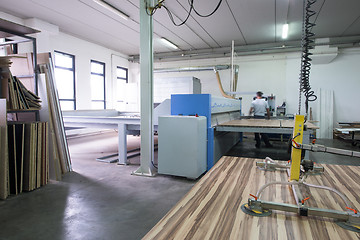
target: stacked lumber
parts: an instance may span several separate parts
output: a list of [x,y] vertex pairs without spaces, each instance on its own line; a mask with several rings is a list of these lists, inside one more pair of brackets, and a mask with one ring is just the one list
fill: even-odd
[[[32,72],[32,66],[25,64],[18,64],[14,69],[15,62],[25,60],[30,63],[31,57],[11,59],[14,63],[12,64],[9,57],[0,57],[0,199],[5,199],[11,194],[18,194],[24,191],[31,191],[47,184],[50,178],[58,180],[61,180],[63,174],[72,170],[71,164],[59,102],[55,84],[52,63],[48,54],[39,55],[45,63],[41,66],[44,74],[40,74],[40,80],[38,83],[39,93],[39,97],[33,93],[32,84],[26,76]],[[36,114],[34,119],[22,117],[23,121],[15,120],[7,113],[24,115],[32,112],[39,113],[39,120]],[[11,70],[18,75],[21,81],[16,77],[12,76],[10,69],[11,64]],[[42,104],[40,108],[40,96],[42,100]]]
[[40,98],[35,94],[27,89],[18,78],[13,76],[10,73],[10,77],[8,78],[9,100],[9,109],[14,110],[22,110],[26,109],[31,110],[37,110],[41,108],[40,102],[41,102]]
[[6,98],[8,101],[8,110],[37,110],[41,109],[40,101],[41,102],[40,98],[25,86],[23,82],[18,79],[18,77],[12,75],[10,68],[12,63],[9,57],[0,57],[0,73],[1,79],[0,92],[0,96]]
[[39,77],[39,84],[40,93],[43,92],[41,96],[43,99],[47,99],[47,106],[44,107],[48,109],[48,119],[45,121],[49,121],[50,129],[50,138],[53,143],[52,148],[50,159],[52,160],[51,167],[52,170],[51,173],[54,173],[56,180],[61,180],[63,174],[68,172],[72,170],[71,161],[66,138],[65,131],[59,100],[58,94],[56,89],[54,77],[53,68],[50,60],[46,63],[39,65],[41,73]]
[[49,164],[48,141],[47,137],[48,133],[48,124],[45,122],[34,122],[30,123],[14,123],[8,124],[8,161],[9,193],[16,195],[24,191],[30,191],[47,184],[49,179]]

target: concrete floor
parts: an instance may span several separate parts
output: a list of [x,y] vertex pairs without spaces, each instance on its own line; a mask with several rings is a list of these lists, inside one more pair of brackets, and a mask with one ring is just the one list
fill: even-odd
[[[0,240],[37,239],[69,239],[73,240],[82,239],[90,240],[95,239],[124,239],[129,240],[142,238],[182,197],[194,185],[195,181],[169,176],[146,177],[132,176],[131,172],[136,170],[140,166],[136,165],[122,166],[115,163],[110,164],[95,161],[96,157],[112,154],[117,151],[117,133],[112,133],[99,136],[73,139],[69,141],[69,145],[74,171],[65,175],[62,181],[58,182],[54,181],[47,185],[37,190],[11,197],[5,201],[0,201]],[[139,158],[130,160],[137,163]]]
[[[34,191],[11,197],[5,201],[0,201],[0,240],[23,239],[75,239],[140,239],[185,195],[196,182],[188,179],[159,175],[153,178],[147,177],[132,176],[131,172],[137,169],[138,165],[121,166],[116,164],[103,163],[95,161],[96,157],[112,154],[117,151],[117,133],[107,133],[102,135],[68,140],[74,171],[65,175],[61,182],[52,181],[46,186]],[[254,147],[254,140],[252,135],[248,135],[244,140],[229,151],[227,155],[261,158],[268,156],[277,159],[288,160],[286,143],[273,141],[274,148],[269,149],[265,148],[258,149]],[[310,158],[320,163],[360,165],[360,159],[332,155],[321,153],[311,153]],[[323,140],[317,142],[320,144],[359,151],[359,147],[354,147],[339,140]],[[129,141],[130,148],[136,148],[139,140],[133,137]],[[131,159],[132,164],[138,164],[139,157]]]

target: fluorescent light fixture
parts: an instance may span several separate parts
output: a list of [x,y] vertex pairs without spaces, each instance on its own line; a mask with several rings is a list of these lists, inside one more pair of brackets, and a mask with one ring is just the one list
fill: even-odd
[[288,30],[289,26],[287,23],[283,25],[282,32],[282,39],[286,39],[288,36]]
[[126,20],[130,19],[129,18],[129,16],[121,11],[110,4],[102,0],[93,0],[94,2],[98,4],[104,8],[117,15],[121,17]]
[[163,44],[171,48],[175,49],[179,49],[177,45],[176,47],[176,45],[165,38],[162,38],[160,39]]

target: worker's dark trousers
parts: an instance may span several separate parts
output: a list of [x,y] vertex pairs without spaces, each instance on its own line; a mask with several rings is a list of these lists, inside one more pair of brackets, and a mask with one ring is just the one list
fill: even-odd
[[[271,145],[269,141],[268,135],[265,133],[255,133],[255,136],[256,144],[259,148],[261,144],[261,139],[263,140],[266,146],[270,146]],[[265,119],[265,117],[263,116],[254,116],[255,119]],[[261,138],[260,140],[260,136],[261,134]]]

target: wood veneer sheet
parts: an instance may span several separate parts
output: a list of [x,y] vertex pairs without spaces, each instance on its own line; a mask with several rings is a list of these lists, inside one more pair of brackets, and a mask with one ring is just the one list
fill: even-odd
[[[244,213],[241,209],[241,205],[247,202],[250,194],[255,194],[263,184],[273,181],[287,181],[288,177],[286,171],[262,171],[255,166],[256,159],[229,157],[224,157],[206,174],[199,181],[142,239],[214,239],[218,240],[235,239],[360,239],[360,234],[342,228],[331,220],[319,217],[300,217],[293,213],[288,213],[280,211],[274,211],[269,217],[255,217]],[[324,175],[311,176],[307,179],[308,183],[333,187],[345,194],[356,209],[360,209],[360,189],[359,185],[360,179],[360,167],[348,166],[324,165],[325,169]],[[346,211],[344,202],[336,195],[328,191],[312,188],[303,189],[304,197],[311,197],[307,202],[307,206],[341,210]],[[295,204],[292,194],[288,186],[278,186],[269,186],[260,197],[263,200]]]

